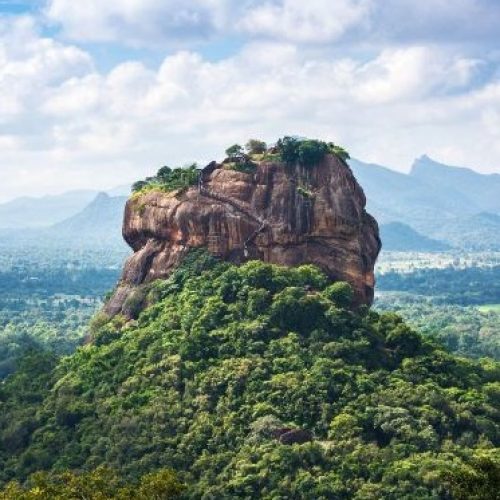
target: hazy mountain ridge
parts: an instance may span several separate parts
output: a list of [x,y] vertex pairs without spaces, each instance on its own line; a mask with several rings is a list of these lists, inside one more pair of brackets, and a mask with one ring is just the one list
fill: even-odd
[[71,191],[57,195],[49,195],[39,198],[25,197],[17,198],[6,203],[0,204],[0,228],[6,229],[49,226],[58,222],[77,213],[83,209],[95,198],[97,192],[92,190],[81,190],[77,191]]
[[[480,250],[489,249],[500,249],[500,174],[482,174],[467,168],[444,165],[425,155],[416,159],[409,174],[402,173],[383,166],[352,159],[349,163],[357,179],[363,187],[368,200],[367,208],[383,226],[394,223],[402,223],[420,235],[410,237],[408,230],[393,226],[386,229],[382,239],[388,238],[385,249],[403,248],[413,250],[437,248],[435,243],[424,242],[421,238],[436,240],[441,244]],[[0,235],[10,240],[7,244],[39,241],[45,244],[76,242],[104,244],[106,239],[113,245],[124,245],[119,229],[125,204],[128,187],[121,186],[110,191],[105,195],[92,191],[76,191],[40,198],[20,198],[0,205]],[[33,227],[28,231],[18,229]]]
[[449,245],[441,241],[429,238],[419,233],[406,224],[397,222],[380,225],[380,232],[385,250],[394,251],[419,251],[424,252],[445,251],[451,248]]
[[443,241],[453,246],[474,249],[500,249],[500,243],[500,175],[496,174],[484,175],[466,168],[447,166],[434,161],[425,155],[416,160],[409,175],[379,165],[366,163],[354,159],[349,162],[356,177],[363,187],[368,200],[367,207],[382,225],[397,222],[405,224],[426,237]]
[[[96,190],[73,190],[56,195],[48,195],[40,197],[19,197],[4,203],[0,203],[0,229],[17,229],[49,227],[76,215],[87,207],[99,195],[100,191]],[[130,187],[123,185],[105,191],[110,197],[127,196],[130,191]]]
[[20,228],[0,229],[0,236],[3,246],[13,247],[30,245],[40,247],[60,247],[127,248],[121,233],[122,218],[125,204],[128,198],[127,196],[110,196],[105,193],[98,193],[91,202],[79,212],[59,222],[48,227],[38,228]]

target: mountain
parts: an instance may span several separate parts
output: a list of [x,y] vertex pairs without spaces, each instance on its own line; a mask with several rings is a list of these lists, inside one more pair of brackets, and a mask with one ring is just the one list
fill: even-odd
[[74,215],[83,209],[95,197],[97,193],[91,190],[81,190],[68,192],[58,195],[50,195],[38,198],[23,197],[15,199],[6,203],[0,204],[0,228],[9,228],[38,227],[49,226]]
[[443,224],[441,228],[437,227],[432,231],[432,235],[438,239],[448,241],[452,246],[463,249],[465,241],[467,249],[476,250],[489,250],[496,251],[500,250],[500,215],[486,212],[482,212],[474,215],[462,218],[456,218]]
[[0,230],[0,246],[13,247],[33,247],[57,249],[66,247],[122,250],[126,250],[127,246],[123,240],[121,229],[121,223],[127,197],[123,196],[112,197],[105,193],[98,193],[81,211],[62,221],[47,227],[37,228],[14,228]]
[[476,211],[490,212],[500,214],[500,174],[491,174],[487,175],[478,173],[469,168],[455,167],[449,166],[435,161],[425,155],[415,161],[410,172],[410,176],[415,179],[422,181],[429,185],[439,186],[459,193],[471,202],[473,207],[476,207]]
[[[25,197],[17,198],[6,203],[0,204],[0,229],[18,229],[47,227],[56,224],[74,216],[83,210],[99,193],[99,191],[91,190],[77,190],[63,193],[59,195],[49,195],[37,198],[33,197]],[[120,185],[105,192],[111,197],[129,196],[130,192],[130,185]]]
[[[284,162],[277,160],[271,162],[255,159],[251,166],[212,162],[200,172],[184,170],[176,180],[174,171],[167,174],[170,178],[156,181],[152,189],[136,192],[126,205],[123,228],[124,237],[135,253],[126,266],[120,286],[107,306],[107,312],[112,315],[121,313],[128,317],[134,317],[128,305],[140,287],[154,280],[167,277],[182,259],[189,248],[206,246],[210,252],[222,259],[238,263],[255,258],[280,265],[318,264],[331,278],[348,281],[353,287],[357,304],[369,304],[373,301],[374,265],[380,249],[380,243],[377,223],[365,210],[365,197],[348,166],[334,154],[327,154],[311,167],[300,166],[293,170]],[[178,182],[190,174],[191,182],[178,190]],[[167,191],[158,182],[167,182],[175,188]]]
[[[31,352],[0,388],[0,486],[13,478],[22,482],[34,471],[85,471],[89,488],[111,488],[118,481],[102,480],[103,466],[120,473],[127,482],[160,469],[173,469],[185,488],[181,499],[394,499],[497,498],[500,463],[498,456],[498,365],[493,360],[469,361],[452,355],[419,335],[394,314],[350,309],[352,289],[344,283],[332,284],[326,275],[313,266],[283,267],[255,261],[238,266],[214,260],[209,254],[199,251],[189,254],[169,278],[150,285],[144,292],[150,304],[134,322],[100,316],[93,322],[93,336],[88,345],[59,361],[42,352]],[[27,487],[38,487],[31,497],[19,495],[19,484],[10,484],[5,500],[24,498],[57,498],[73,498],[75,493],[55,495],[71,478],[40,473]],[[175,495],[114,496],[109,493],[77,496],[87,498],[179,498]]]
[[424,156],[415,161],[410,174],[401,173],[379,165],[365,163],[354,159],[349,161],[350,167],[363,188],[367,197],[367,208],[383,224],[397,222],[405,224],[428,238],[436,239],[460,248],[482,250],[500,249],[500,235],[490,217],[483,215],[491,212],[492,218],[500,208],[500,176],[496,174],[488,175],[479,174],[469,169],[442,165]]
[[51,226],[46,230],[57,238],[65,240],[80,241],[83,243],[96,242],[101,244],[108,241],[112,244],[116,244],[117,240],[122,241],[121,226],[125,204],[128,198],[124,196],[120,196],[112,197],[105,193],[99,193],[92,202],[85,207],[81,212],[63,221]]
[[415,251],[426,252],[445,251],[451,249],[450,245],[440,241],[425,237],[407,225],[399,222],[392,222],[394,223],[382,224],[380,227],[380,232],[382,243],[382,249],[390,251]]

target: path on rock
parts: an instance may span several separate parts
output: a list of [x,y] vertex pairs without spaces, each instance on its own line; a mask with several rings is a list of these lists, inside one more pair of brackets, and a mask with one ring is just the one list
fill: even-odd
[[209,197],[217,201],[228,204],[251,219],[255,223],[259,224],[258,228],[244,241],[244,252],[245,256],[248,256],[248,246],[269,224],[267,220],[256,216],[247,208],[233,199],[227,196],[209,189],[205,187],[203,175],[200,172],[198,183],[198,189],[200,194],[204,196]]

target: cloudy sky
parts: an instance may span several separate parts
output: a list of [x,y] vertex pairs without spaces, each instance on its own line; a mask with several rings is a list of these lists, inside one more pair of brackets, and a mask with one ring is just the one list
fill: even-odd
[[448,164],[469,166],[483,172],[500,172],[500,1],[491,0],[0,0],[0,202],[19,195],[37,195],[77,188],[106,188],[138,179],[164,164],[175,165],[195,160],[202,163],[220,157],[226,146],[255,136],[270,141],[287,134],[324,138],[343,144],[355,157],[407,172],[414,158],[425,153]]

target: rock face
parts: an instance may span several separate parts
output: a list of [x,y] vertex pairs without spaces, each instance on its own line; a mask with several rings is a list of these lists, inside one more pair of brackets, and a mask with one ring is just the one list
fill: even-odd
[[124,238],[135,252],[126,264],[119,287],[105,309],[112,316],[124,311],[124,305],[136,287],[159,278],[165,278],[180,262],[190,248],[205,247],[214,255],[235,263],[256,259],[271,263],[290,266],[311,263],[321,267],[332,279],[347,281],[354,287],[356,304],[369,304],[373,301],[374,283],[374,265],[381,247],[377,222],[365,210],[366,198],[348,166],[334,155],[327,155],[320,164],[313,167],[290,167],[280,162],[263,162],[257,165],[253,173],[243,173],[213,162],[202,171],[199,186],[172,193],[152,192],[130,199],[126,205],[123,229]]

